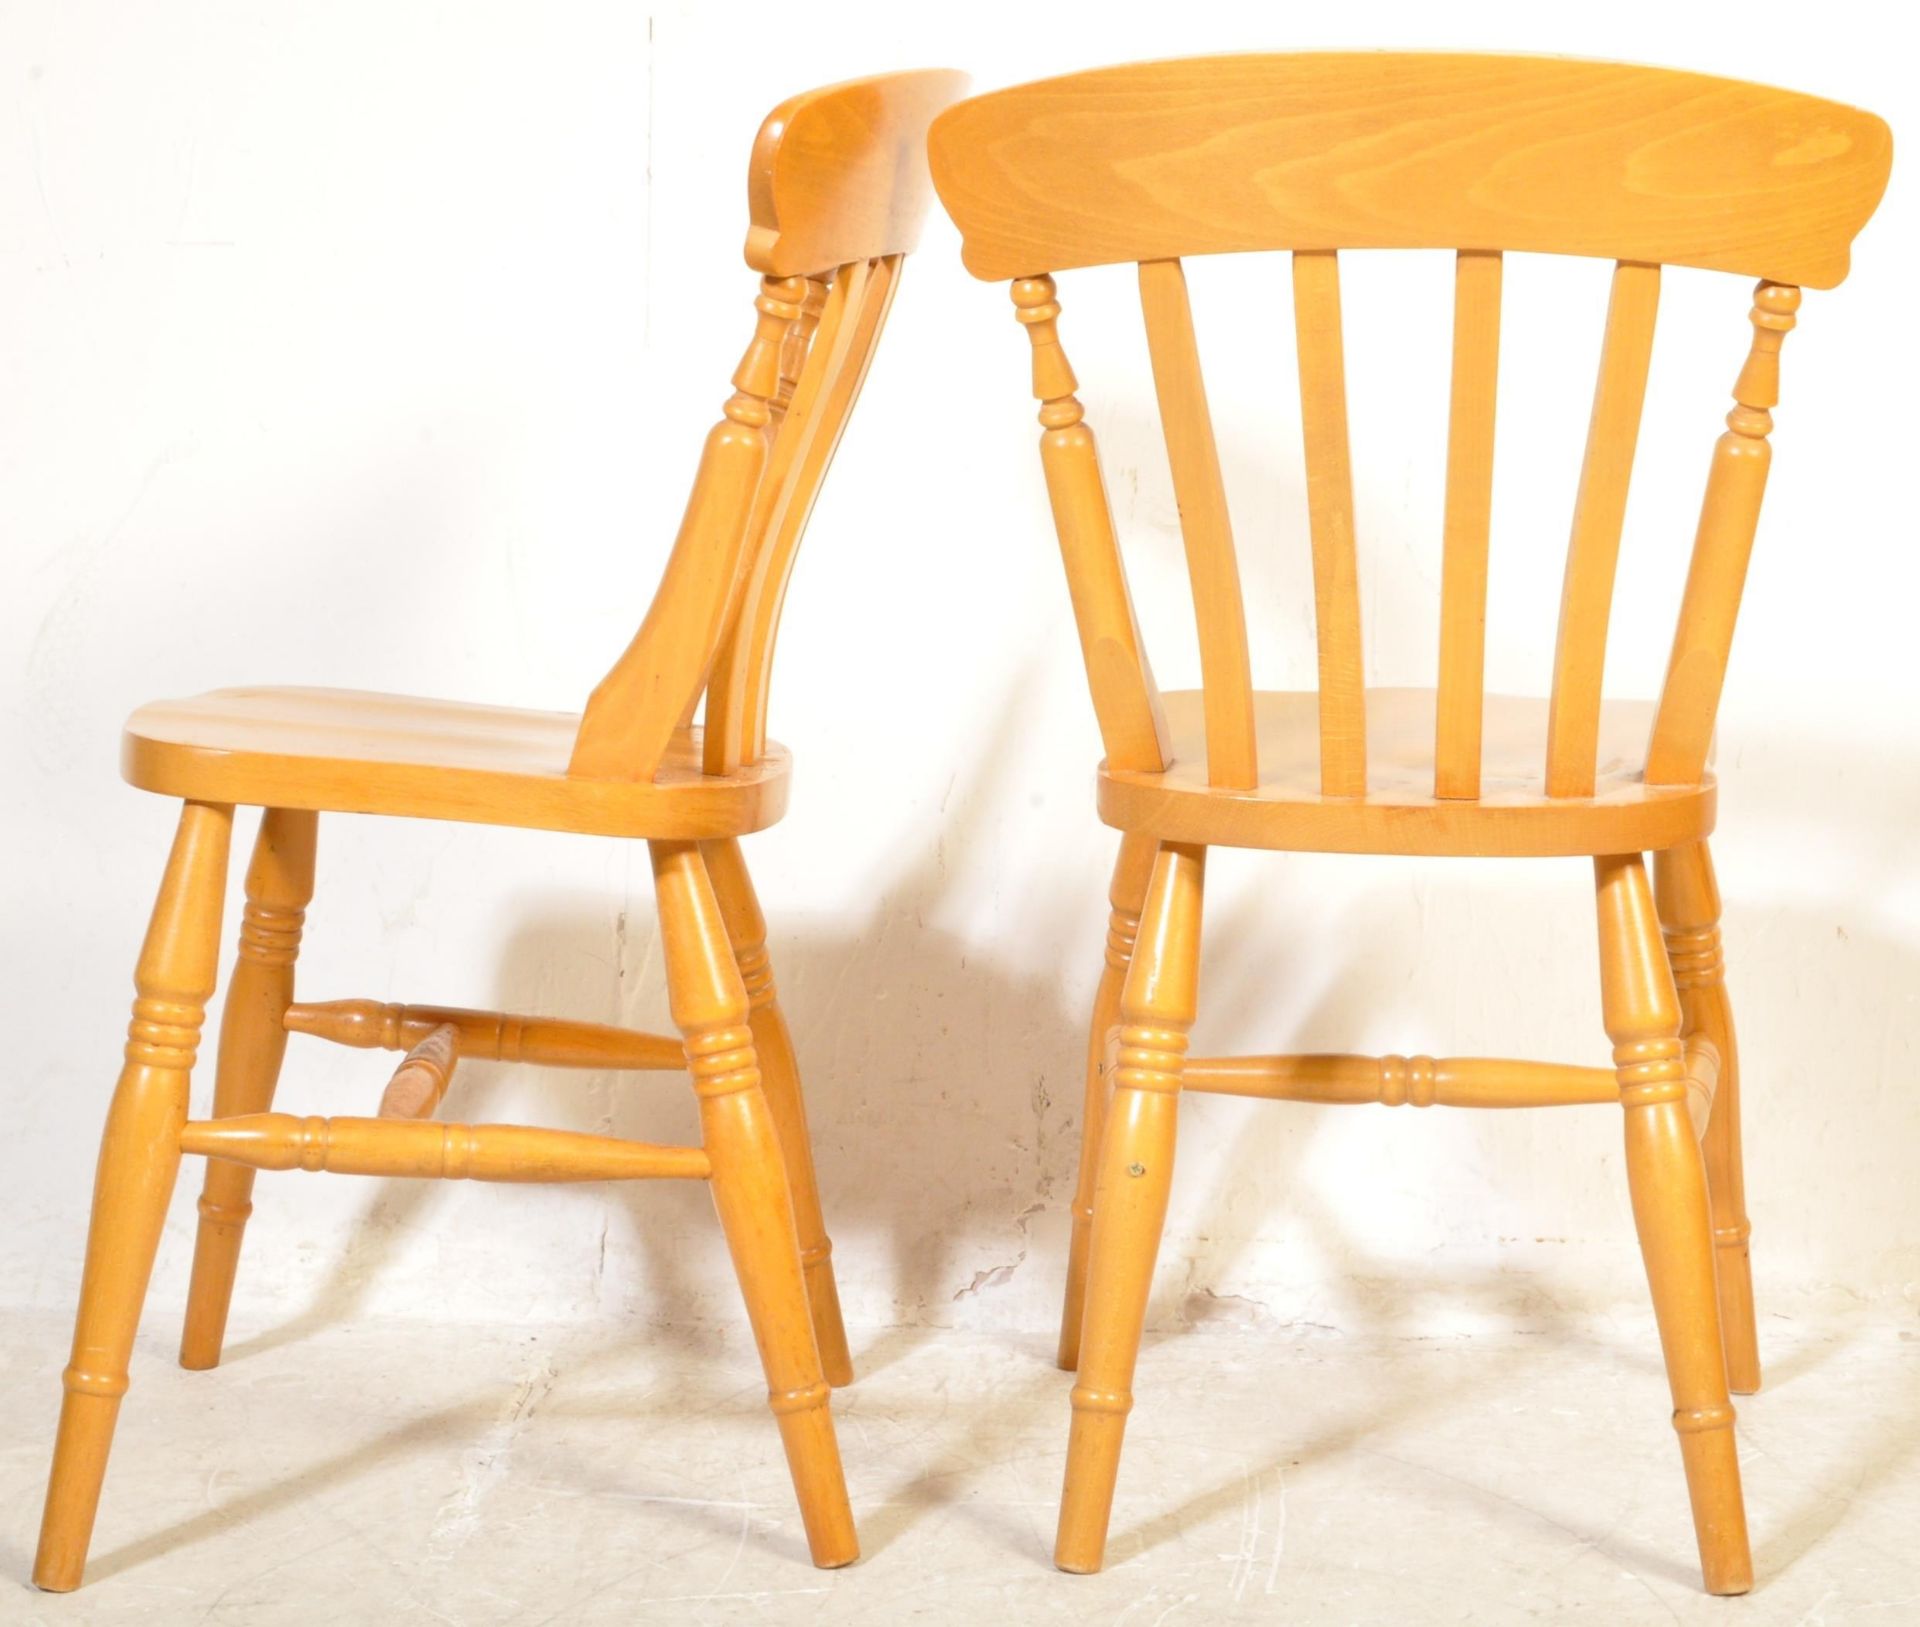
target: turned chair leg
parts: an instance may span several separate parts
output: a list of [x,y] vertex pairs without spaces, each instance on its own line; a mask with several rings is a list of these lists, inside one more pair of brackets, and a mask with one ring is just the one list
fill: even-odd
[[1705,1584],[1711,1594],[1738,1594],[1752,1587],[1752,1572],[1715,1282],[1715,1253],[1704,1160],[1687,1109],[1680,1008],[1643,859],[1635,854],[1595,858],[1604,1013],[1625,1112],[1626,1163],[1632,1203],[1669,1378]]
[[[213,1113],[222,1118],[270,1110],[286,1045],[283,1017],[293,995],[295,962],[313,886],[317,814],[306,810],[264,809],[249,869],[237,954],[222,1012],[217,1054]],[[198,1208],[199,1224],[180,1351],[181,1366],[208,1370],[219,1363],[255,1175],[253,1167],[209,1158]]]
[[673,1018],[684,1036],[688,1065],[699,1101],[704,1145],[712,1163],[711,1190],[746,1304],[791,1470],[813,1561],[822,1568],[846,1565],[859,1555],[830,1409],[830,1397],[816,1343],[780,1138],[762,1087],[752,1036],[748,998],[699,846],[692,842],[650,842]]
[[1129,832],[1123,836],[1109,887],[1110,913],[1105,961],[1095,998],[1088,1040],[1084,1105],[1077,1184],[1072,1206],[1072,1229],[1057,1352],[1057,1366],[1070,1372],[1078,1367],[1084,1309],[1086,1268],[1102,1134],[1110,1091],[1112,1055],[1117,1046],[1121,996],[1139,927],[1140,914],[1157,847],[1151,837]]
[[701,848],[749,1001],[751,1035],[761,1071],[762,1087],[777,1130],[791,1194],[816,1339],[826,1377],[833,1386],[851,1385],[854,1377],[820,1199],[798,1068],[786,1019],[779,1004],[766,945],[766,924],[737,840],[703,842]]
[[1170,1190],[1178,1103],[1188,1034],[1196,1009],[1204,849],[1170,843],[1158,849],[1144,901],[1140,933],[1121,996],[1117,1064],[1099,1152],[1078,1380],[1071,1393],[1073,1412],[1055,1553],[1055,1565],[1070,1572],[1097,1572],[1102,1562],[1137,1357]]
[[39,1588],[72,1591],[81,1580],[135,1333],[180,1159],[179,1139],[205,1004],[214,989],[232,814],[231,807],[186,803],[135,972],[136,994],[122,1069],[108,1112],[97,1169],[79,1306],[33,1576]]
[[1654,854],[1653,865],[1655,896],[1682,1012],[1684,1038],[1699,1032],[1715,1045],[1721,1061],[1711,1114],[1703,1142],[1717,1256],[1718,1296],[1730,1387],[1735,1394],[1754,1394],[1761,1382],[1749,1244],[1751,1229],[1746,1210],[1740,1123],[1740,1077],[1736,1036],[1725,978],[1720,926],[1721,901],[1708,844],[1703,841]]

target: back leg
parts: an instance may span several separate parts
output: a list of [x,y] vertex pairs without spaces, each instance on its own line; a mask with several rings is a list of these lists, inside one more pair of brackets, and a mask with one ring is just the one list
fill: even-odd
[[822,1568],[847,1565],[858,1557],[858,1549],[800,1259],[798,1239],[779,1137],[763,1091],[749,1021],[748,1000],[699,846],[691,842],[650,842],[673,1018],[684,1036],[689,1069],[699,1101],[703,1140],[712,1165],[710,1188],[742,1290],[789,1462],[813,1561]]
[[[304,810],[265,809],[246,879],[246,897],[235,964],[223,1008],[218,1047],[213,1111],[216,1118],[267,1112],[271,1106],[286,1045],[283,1017],[293,997],[295,967],[307,905],[312,897],[318,814]],[[199,1225],[180,1353],[181,1364],[188,1369],[210,1369],[219,1362],[256,1171],[252,1167],[210,1158],[199,1203]]]
[[1078,1367],[1084,1305],[1086,1270],[1101,1142],[1110,1091],[1112,1062],[1118,1040],[1121,996],[1139,930],[1140,916],[1157,846],[1151,837],[1129,832],[1123,836],[1109,887],[1110,913],[1104,965],[1095,998],[1088,1040],[1084,1104],[1077,1185],[1072,1207],[1072,1231],[1057,1353],[1057,1366],[1070,1372]]
[[787,1022],[779,1004],[766,945],[766,924],[736,839],[700,844],[750,1005],[750,1026],[767,1103],[774,1119],[787,1172],[816,1337],[826,1378],[835,1387],[851,1384],[853,1373],[820,1199],[800,1079]]
[[110,1105],[98,1162],[79,1307],[32,1580],[44,1590],[71,1591],[81,1580],[137,1324],[180,1161],[179,1136],[187,1115],[189,1082],[207,1001],[215,985],[232,808],[186,803],[135,973],[136,990],[123,1067]]
[[1704,840],[1653,855],[1654,888],[1668,955],[1680,1001],[1684,1037],[1702,1034],[1716,1046],[1721,1062],[1711,1115],[1703,1142],[1717,1256],[1718,1297],[1731,1391],[1752,1394],[1761,1384],[1749,1243],[1751,1229],[1746,1210],[1740,1122],[1740,1079],[1736,1036],[1725,978],[1720,925],[1721,901],[1708,844]]
[[1704,1161],[1687,1108],[1679,1007],[1643,860],[1637,854],[1595,858],[1604,1019],[1611,1040],[1625,1118],[1626,1161],[1632,1204],[1665,1357],[1706,1589],[1713,1594],[1741,1594],[1752,1586],[1752,1571],[1715,1284],[1714,1244]]

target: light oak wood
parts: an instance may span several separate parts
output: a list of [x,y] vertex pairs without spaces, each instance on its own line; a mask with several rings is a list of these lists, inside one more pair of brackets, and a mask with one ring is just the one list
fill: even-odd
[[1323,1103],[1502,1108],[1615,1103],[1619,1093],[1612,1069],[1505,1059],[1322,1054],[1189,1059],[1182,1079],[1190,1091]]
[[101,1145],[72,1352],[61,1379],[64,1393],[32,1580],[48,1591],[70,1591],[81,1579],[120,1403],[128,1387],[128,1363],[181,1154],[179,1142],[206,1004],[214,989],[233,809],[190,802],[184,808],[136,968],[136,993],[121,1072],[110,1104]]
[[1465,251],[1457,254],[1437,693],[1435,798],[1471,800],[1479,796],[1488,560],[1491,516],[1503,257],[1497,252]]
[[1435,692],[1427,689],[1368,690],[1367,794],[1364,800],[1323,798],[1318,763],[1322,713],[1313,692],[1257,692],[1255,699],[1262,781],[1250,792],[1229,792],[1208,786],[1204,764],[1204,714],[1198,691],[1169,691],[1163,697],[1174,766],[1162,773],[1122,772],[1105,763],[1098,774],[1097,804],[1102,820],[1116,828],[1194,843],[1302,851],[1462,856],[1584,856],[1611,849],[1635,851],[1670,846],[1712,831],[1717,787],[1710,772],[1696,785],[1664,787],[1644,784],[1640,758],[1654,709],[1646,702],[1609,701],[1602,712],[1597,787],[1588,799],[1548,798],[1542,776],[1549,703],[1532,697],[1484,696],[1481,797],[1471,800],[1434,796]]
[[457,1027],[449,1022],[433,1029],[408,1051],[383,1092],[377,1116],[384,1119],[421,1119],[433,1116],[450,1086],[459,1058]]
[[[262,1112],[271,1107],[286,1044],[284,1017],[294,993],[294,970],[314,880],[317,816],[309,812],[272,807],[263,811],[248,872],[237,953],[223,1009],[217,1056],[213,1109],[217,1117]],[[234,1164],[208,1164],[198,1205],[199,1223],[180,1351],[181,1366],[199,1371],[219,1361],[246,1223],[251,1213],[254,1171]]]
[[761,124],[749,164],[749,230],[745,252],[749,265],[772,276],[808,276],[851,261],[903,254],[914,250],[931,196],[925,169],[926,132],[933,118],[967,91],[969,76],[953,70],[935,69],[874,75],[804,92],[780,104]]
[[763,1090],[751,1025],[748,993],[698,844],[652,842],[651,851],[672,1015],[682,1032],[700,1109],[703,1144],[712,1163],[711,1192],[741,1286],[791,1470],[813,1561],[824,1568],[849,1564],[859,1556],[829,1405],[830,1389],[821,1366],[779,1136]]
[[[764,922],[734,838],[769,826],[785,811],[789,754],[765,735],[773,653],[789,575],[808,515],[856,401],[930,196],[923,141],[931,117],[964,90],[962,75],[933,71],[863,79],[791,99],[765,121],[750,160],[748,262],[760,274],[751,332],[701,459],[658,589],[636,635],[576,715],[330,689],[251,687],[150,704],[130,717],[122,742],[124,777],[187,805],[139,967],[134,1026],[103,1144],[81,1301],[34,1579],[50,1590],[79,1585],[138,1315],[181,1153],[210,1160],[181,1358],[191,1368],[218,1363],[254,1172],[263,1169],[506,1182],[708,1178],[764,1362],[813,1557],[823,1567],[848,1564],[858,1552],[830,1415],[828,1379],[851,1379],[792,1049],[767,966]],[[320,812],[380,814],[650,840],[678,1039],[550,1017],[357,1000],[296,1004],[292,980]],[[702,1146],[668,1147],[542,1128],[433,1121],[461,1057],[594,1069],[687,1070],[701,1101]],[[302,1117],[269,1110],[289,1031],[365,1048],[406,1050],[373,1117]],[[226,1011],[213,1118],[187,1123],[187,1079],[213,971],[232,804],[265,808]]]
[[443,1026],[456,1030],[460,1055],[472,1059],[606,1070],[683,1070],[684,1052],[680,1039],[598,1024],[449,1007],[388,1004],[365,1000],[289,1004],[282,1019],[286,1030],[357,1048],[409,1050]]
[[805,279],[763,277],[754,334],[733,376],[734,390],[708,434],[681,526],[656,595],[633,642],[588,698],[568,765],[568,774],[585,778],[652,780],[672,744],[685,737],[686,720],[701,693],[739,605],[739,588],[751,542],[749,531],[767,468],[772,407],[788,330],[802,318]]
[[1715,1284],[1715,1255],[1704,1161],[1689,1117],[1678,1000],[1643,859],[1638,854],[1595,859],[1598,900],[1602,1005],[1625,1113],[1628,1181],[1668,1373],[1706,1588],[1713,1594],[1738,1594],[1751,1588],[1752,1574]]
[[1206,761],[1210,785],[1238,789],[1251,788],[1258,780],[1246,623],[1224,484],[1207,403],[1183,268],[1177,260],[1144,262],[1139,267],[1140,294],[1198,623],[1206,723]]
[[832,280],[826,272],[808,275],[800,316],[788,331],[781,352],[779,385],[772,403],[773,420],[776,427],[783,423],[812,349],[820,318],[828,300]]
[[1825,289],[1845,277],[1849,243],[1879,202],[1891,161],[1891,133],[1880,119],[1854,108],[1765,86],[1670,70],[1566,58],[1436,53],[1335,52],[1202,57],[1131,64],[1022,85],[964,101],[934,121],[932,169],[942,200],[963,230],[963,260],[976,277],[997,280],[1100,264],[1268,249],[1463,248],[1562,253],[1687,265]]
[[1170,761],[1160,695],[1147,661],[1121,561],[1095,439],[1076,395],[1077,381],[1059,338],[1057,326],[1061,311],[1050,276],[1016,280],[1010,288],[1017,319],[1024,327],[1032,349],[1032,395],[1040,401],[1041,455],[1053,516],[1063,556],[1087,675],[1107,761],[1118,767],[1157,771]]
[[790,762],[786,749],[770,744],[766,757],[723,778],[702,773],[700,730],[680,732],[651,780],[596,778],[569,773],[568,762],[580,721],[575,715],[338,690],[302,688],[221,689],[187,700],[158,702],[138,709],[127,721],[122,754],[122,776],[141,789],[179,798],[215,798],[248,805],[393,815],[628,837],[664,830],[679,840],[747,834],[776,822],[785,811]]
[[1337,256],[1330,251],[1293,254],[1292,265],[1319,665],[1319,784],[1324,797],[1353,798],[1366,795],[1367,731],[1353,502],[1345,390],[1344,351]]
[[787,1173],[816,1338],[827,1380],[838,1388],[852,1383],[854,1377],[832,1261],[832,1243],[826,1231],[797,1063],[787,1022],[778,998],[766,943],[767,925],[737,841],[702,844],[701,852],[718,902],[749,1003],[749,1025],[761,1073],[762,1088],[774,1120]]
[[521,1126],[444,1124],[408,1118],[302,1117],[276,1112],[185,1124],[179,1136],[182,1152],[240,1163],[256,1169],[510,1183],[590,1182],[647,1178],[707,1178],[711,1172],[709,1153],[698,1147],[660,1146],[617,1138]]
[[1546,792],[1551,797],[1591,797],[1594,793],[1606,643],[1619,548],[1651,357],[1660,281],[1660,267],[1622,261],[1614,269],[1600,366],[1569,543],[1556,648],[1547,743]]
[[1710,1041],[1718,1060],[1717,1085],[1702,1145],[1707,1165],[1717,1263],[1717,1289],[1730,1388],[1737,1394],[1755,1393],[1762,1384],[1750,1259],[1751,1226],[1746,1210],[1741,1136],[1738,1050],[1719,926],[1722,906],[1709,845],[1702,841],[1653,854],[1653,876],[1658,913],[1681,1008],[1683,1032],[1690,1046],[1699,1038]]
[[1101,1565],[1127,1417],[1132,1407],[1132,1382],[1171,1181],[1182,1067],[1197,1001],[1204,860],[1202,849],[1166,844],[1158,849],[1144,902],[1140,930],[1121,996],[1114,1090],[1102,1131],[1078,1379],[1071,1392],[1072,1420],[1054,1561],[1063,1571],[1092,1572]]
[[[824,381],[845,371],[849,348],[872,269],[864,260],[834,273],[793,281],[802,292],[770,376],[775,392],[769,404],[770,421],[784,431],[791,415],[794,429],[774,437],[768,469],[757,488],[743,538],[744,562],[731,576],[739,606],[731,611],[706,683],[703,767],[709,775],[729,774],[760,756],[765,741],[754,738],[752,719],[756,627],[765,594],[769,530],[785,505],[820,419],[817,409]],[[692,691],[685,704],[689,722],[699,697]]]
[[1079,1165],[1072,1214],[1071,1241],[1057,1353],[1057,1364],[1068,1372],[1078,1367],[1085,1296],[1085,1278],[1103,1133],[1119,1035],[1121,997],[1137,940],[1144,900],[1157,852],[1157,843],[1144,835],[1123,835],[1109,888],[1110,911],[1104,961],[1089,1029]]
[[[1103,744],[1097,808],[1125,836],[1089,1046],[1088,1107],[1058,1358],[1080,1369],[1055,1557],[1068,1570],[1096,1569],[1103,1550],[1133,1365],[1165,1203],[1177,1090],[1320,1102],[1499,1107],[1623,1102],[1632,1200],[1667,1358],[1707,1587],[1740,1592],[1751,1580],[1727,1391],[1759,1383],[1739,1140],[1738,1070],[1706,843],[1717,815],[1711,739],[1765,481],[1781,340],[1796,320],[1801,285],[1834,286],[1887,181],[1891,138],[1872,114],[1784,91],[1665,70],[1518,56],[1343,53],[1147,62],[1015,87],[954,106],[930,130],[932,172],[977,277],[1006,278],[1031,342],[1048,486]],[[1190,978],[1193,953],[1160,941],[1178,894],[1169,854],[1191,856],[1190,922],[1197,927],[1199,855],[1210,845],[1388,855],[1589,858],[1597,867],[1610,1068],[1483,1058],[1317,1055],[1210,1058],[1179,1064],[1194,1006],[1186,984],[1151,1005],[1137,982],[1166,955]],[[1366,689],[1338,254],[1386,248],[1454,250],[1454,309],[1438,667],[1433,689]],[[1567,558],[1549,699],[1486,695],[1486,624],[1503,283],[1527,273],[1514,251],[1589,255],[1615,263]],[[1197,254],[1290,250],[1318,665],[1317,690],[1249,693],[1250,642],[1183,264]],[[1712,467],[1660,702],[1610,698],[1604,683],[1616,574],[1666,262],[1760,277],[1747,356]],[[1156,393],[1174,473],[1199,624],[1202,690],[1159,693],[1151,677],[1077,385],[1059,344],[1059,271],[1137,261]],[[1111,1105],[1103,1078],[1116,1000],[1126,1022]],[[1133,924],[1145,853],[1159,854],[1136,949]],[[1657,919],[1645,867],[1649,852],[1660,884]]]
[[[1189,1059],[1183,1074],[1184,1089],[1197,1092],[1335,1105],[1440,1106],[1506,1109],[1525,1107],[1613,1104],[1620,1099],[1614,1069],[1509,1059],[1385,1055],[1303,1054]],[[1722,1067],[1719,1049],[1704,1034],[1690,1034],[1684,1043],[1683,1062],[1687,1107],[1698,1136],[1706,1136]]]
[[1756,288],[1751,314],[1753,342],[1734,388],[1735,406],[1727,416],[1727,429],[1715,447],[1667,673],[1647,754],[1646,777],[1653,784],[1691,783],[1699,778],[1710,750],[1713,728],[1771,459],[1772,408],[1779,400],[1779,353],[1785,336],[1794,326],[1801,297],[1799,289],[1763,282]]
[[737,762],[750,762],[765,754],[772,667],[781,615],[802,532],[864,380],[900,280],[903,257],[898,256],[850,265],[837,274],[806,365],[798,376],[790,414],[805,427],[777,441],[773,468],[763,488],[767,500],[753,520],[752,533],[758,540],[743,589],[740,610],[715,662],[706,702],[706,765],[709,773],[729,772]]

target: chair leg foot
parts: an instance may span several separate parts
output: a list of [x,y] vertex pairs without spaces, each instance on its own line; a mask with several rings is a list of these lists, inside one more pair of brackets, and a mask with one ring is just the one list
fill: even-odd
[[179,1139],[206,1000],[214,987],[231,817],[228,807],[187,803],[183,813],[136,972],[136,995],[123,1068],[109,1108],[97,1169],[80,1300],[33,1575],[34,1584],[48,1591],[69,1591],[80,1586],[137,1326],[181,1156]]

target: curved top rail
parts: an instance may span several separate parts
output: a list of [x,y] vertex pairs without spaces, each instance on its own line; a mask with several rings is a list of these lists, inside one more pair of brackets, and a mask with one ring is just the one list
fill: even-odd
[[842,264],[913,251],[930,196],[925,160],[926,132],[934,116],[967,91],[969,76],[953,70],[922,70],[860,79],[795,95],[770,113],[759,128],[749,166],[750,225],[745,256],[752,269],[777,277],[821,275]]
[[933,182],[964,237],[963,260],[976,277],[995,280],[1098,264],[1234,251],[1392,247],[1539,251],[1696,266],[1824,289],[1847,275],[1850,242],[1878,204],[1891,166],[1891,134],[1883,120],[1853,107],[1775,88],[1674,70],[1551,57],[1434,53],[1354,52],[1216,56],[1118,66],[1022,85],[960,102],[934,121],[930,137]]

